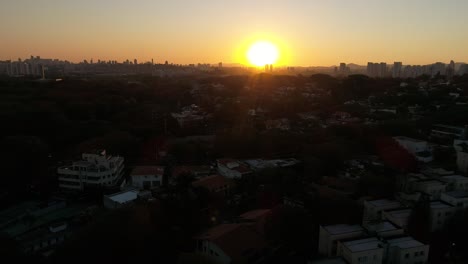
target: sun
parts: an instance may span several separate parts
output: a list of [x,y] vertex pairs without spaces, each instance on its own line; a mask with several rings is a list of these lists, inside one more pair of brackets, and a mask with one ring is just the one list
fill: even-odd
[[250,63],[254,65],[259,67],[263,66],[267,64],[274,64],[278,60],[279,54],[278,48],[270,42],[264,41],[259,41],[251,45],[247,52],[247,58]]

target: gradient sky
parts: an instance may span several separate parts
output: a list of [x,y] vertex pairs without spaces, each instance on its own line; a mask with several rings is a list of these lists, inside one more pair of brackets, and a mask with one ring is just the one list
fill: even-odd
[[384,62],[402,61],[406,64],[426,64],[438,61],[447,62],[451,60],[468,62],[468,0],[244,0],[0,0],[0,60],[8,59],[27,58],[31,55],[80,61],[84,59],[123,60],[136,58],[141,62],[153,59],[157,62],[190,63],[245,62],[245,53],[248,46],[256,40],[269,40],[278,45],[281,51],[281,60],[278,64],[303,66],[316,65],[335,65],[341,62],[365,64],[369,61]]

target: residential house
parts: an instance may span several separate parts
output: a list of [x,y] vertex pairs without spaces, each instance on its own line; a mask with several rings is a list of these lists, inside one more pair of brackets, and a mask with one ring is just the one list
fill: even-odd
[[376,200],[364,201],[363,223],[362,223],[365,228],[368,224],[369,224],[376,221],[380,222],[382,218],[382,212],[388,210],[396,209],[402,207],[402,204],[399,202],[394,200],[384,199],[378,199],[380,200]]
[[424,162],[429,162],[433,160],[432,151],[427,141],[424,141],[412,138],[402,136],[394,137],[394,138],[398,143],[401,146],[405,149],[411,154],[419,161]]
[[440,201],[434,201],[430,203],[430,223],[431,231],[434,231],[439,230],[446,226],[446,225],[451,218],[452,218],[455,213],[456,209],[455,207],[447,203]]
[[383,258],[384,250],[379,239],[375,237],[367,238],[355,240],[345,241],[340,241],[338,244],[338,255],[343,257],[348,263],[352,264],[369,263],[378,264],[383,262]]
[[442,194],[441,196],[441,200],[453,206],[458,210],[463,210],[467,208],[468,208],[468,192],[466,191],[450,191],[452,192],[447,192]]
[[387,220],[398,227],[405,229],[406,229],[412,210],[413,209],[404,208],[406,209],[399,209],[384,211],[382,214],[384,220]]
[[401,264],[414,263],[423,264],[427,263],[428,259],[429,249],[429,245],[426,245],[418,241],[411,237],[407,236],[405,237],[395,238],[386,241],[385,248],[385,255],[386,263],[391,264]]
[[328,257],[335,256],[337,255],[337,249],[338,241],[345,239],[357,238],[365,235],[365,229],[358,225],[339,224],[337,225],[320,226],[319,237],[319,253]]
[[266,228],[268,223],[268,220],[271,219],[272,215],[272,210],[270,209],[259,209],[255,210],[252,210],[242,214],[239,216],[240,220],[253,223],[256,231],[261,235],[265,235]]
[[160,166],[136,166],[132,171],[130,175],[131,177],[131,186],[141,189],[150,189],[160,187],[162,183],[164,172],[164,167]]

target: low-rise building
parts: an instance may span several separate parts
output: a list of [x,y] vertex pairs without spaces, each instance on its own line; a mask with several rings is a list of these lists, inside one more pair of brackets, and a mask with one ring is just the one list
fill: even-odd
[[440,201],[434,201],[430,203],[430,223],[431,231],[434,231],[442,229],[448,222],[453,216],[455,214],[456,208],[453,206],[447,203]]
[[250,227],[244,224],[221,224],[210,229],[204,232],[200,235],[196,237],[197,243],[196,252],[208,258],[215,263],[223,264],[240,263],[254,263],[260,259],[266,247],[266,241]]
[[464,173],[468,173],[468,140],[454,140],[454,147],[456,151],[457,155],[457,162],[458,170]]
[[384,211],[382,214],[383,218],[384,219],[389,221],[398,227],[405,229],[406,229],[412,210],[407,208],[405,209],[400,209]]
[[336,256],[337,252],[337,246],[339,240],[355,238],[361,237],[361,236],[365,235],[365,229],[359,225],[338,224],[339,225],[320,226],[319,237],[319,253],[328,257]]
[[447,191],[468,191],[468,177],[463,176],[459,175],[451,175],[447,176],[444,176],[440,178],[443,182],[447,183]]
[[385,246],[385,255],[386,263],[391,264],[421,263],[422,264],[427,263],[429,251],[429,245],[425,245],[411,237],[407,236],[404,237],[387,240]]
[[425,162],[429,162],[433,160],[432,153],[432,151],[427,141],[424,141],[412,138],[402,136],[394,137],[394,138],[399,144],[401,146],[405,149],[411,154],[415,156],[415,158],[419,161]]
[[439,200],[442,193],[446,191],[447,186],[446,183],[436,180],[422,180],[420,181],[414,182],[413,187],[413,191],[419,191],[429,196],[431,200]]
[[288,158],[290,159],[277,159],[269,160],[259,159],[255,159],[245,160],[244,163],[248,165],[252,170],[256,171],[269,168],[282,168],[291,167],[296,165],[300,163],[300,161],[296,159],[292,158]]
[[450,191],[452,192],[447,192],[442,194],[441,196],[441,200],[453,206],[458,210],[462,210],[468,208],[468,192],[466,191]]
[[141,189],[150,189],[160,187],[162,183],[164,172],[164,167],[160,166],[136,166],[132,171],[130,175],[131,177],[131,186]]
[[260,234],[265,235],[265,233],[268,221],[272,216],[272,210],[270,209],[258,209],[256,210],[252,210],[242,214],[239,217],[241,221],[250,222],[255,225],[254,226],[256,231]]
[[395,209],[402,207],[401,203],[397,201],[393,200],[385,199],[378,199],[380,200],[376,200],[364,201],[363,224],[366,227],[369,223],[376,222],[374,221],[380,222],[382,218],[382,212],[386,210],[390,210]]
[[232,159],[220,159],[218,160],[217,161],[217,170],[219,174],[227,178],[232,178],[230,179],[236,178],[238,179],[251,174],[253,172],[252,171],[247,165],[240,161]]
[[131,204],[138,199],[138,191],[134,190],[129,190],[131,191],[124,191],[109,195],[104,195],[103,197],[103,201],[104,207],[108,208],[109,209],[114,209],[123,207]]
[[388,221],[383,221],[376,223],[370,224],[366,227],[367,231],[370,235],[376,236],[380,238],[385,238],[394,236],[403,235],[405,231],[401,228],[396,226],[390,222]]
[[59,167],[57,171],[59,182],[59,187],[66,190],[77,191],[81,191],[88,187],[114,187],[119,185],[124,173],[124,157],[107,155],[105,151],[94,154],[86,153],[82,154],[82,160],[74,162],[71,165]]
[[339,242],[338,251],[338,255],[343,257],[348,263],[352,264],[369,263],[378,264],[383,262],[383,258],[384,250],[379,239],[373,237],[371,238],[367,238],[355,240]]

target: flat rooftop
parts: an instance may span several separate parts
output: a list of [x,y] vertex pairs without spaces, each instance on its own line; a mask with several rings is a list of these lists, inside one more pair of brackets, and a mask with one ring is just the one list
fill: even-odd
[[468,191],[453,191],[449,192],[446,192],[445,194],[452,197],[459,199],[464,198],[468,198]]
[[109,198],[114,201],[118,203],[123,204],[130,201],[137,199],[137,192],[135,191],[125,191],[127,192],[122,192],[106,196]]
[[381,222],[369,225],[369,229],[379,233],[379,232],[383,232],[390,231],[398,230],[401,229],[395,226],[395,225],[388,221],[384,221],[382,222]]
[[342,244],[352,252],[359,252],[371,250],[379,249],[379,242],[380,242],[377,238],[373,237],[374,238],[369,238],[345,242]]
[[440,209],[449,208],[453,208],[453,206],[447,203],[440,201],[435,201],[430,203],[430,208],[433,209]]
[[401,205],[401,203],[397,201],[393,200],[385,199],[381,199],[377,200],[373,200],[367,201],[365,202],[375,207],[385,207],[389,206],[400,207]]
[[340,224],[336,225],[322,226],[327,232],[333,235],[345,234],[348,233],[359,232],[364,231],[364,228],[362,226],[358,225],[353,225]]
[[468,180],[468,177],[467,177],[460,175],[451,175],[447,176],[443,176],[440,178],[447,180]]
[[426,141],[421,140],[408,137],[402,136],[397,136],[393,138],[397,140],[407,141],[415,143],[425,143]]
[[388,240],[387,242],[392,246],[398,247],[402,249],[405,249],[417,247],[424,246],[424,244],[418,241],[411,237],[407,236],[408,237],[404,237],[395,239]]
[[399,218],[405,218],[409,217],[412,211],[412,209],[398,209],[396,210],[391,210],[385,211],[385,213],[391,215],[392,217]]

